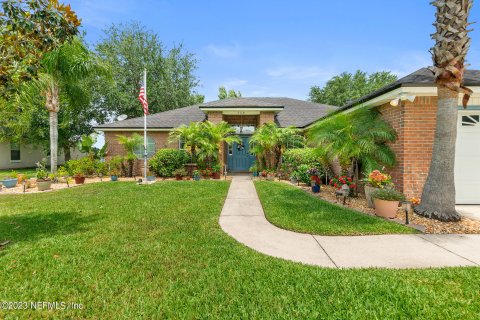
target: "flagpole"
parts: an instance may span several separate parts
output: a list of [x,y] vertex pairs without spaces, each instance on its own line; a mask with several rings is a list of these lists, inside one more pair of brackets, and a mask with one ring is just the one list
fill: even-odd
[[[144,183],[147,183],[147,115],[145,111],[144,112]],[[145,94],[145,99],[147,99],[147,88],[146,71],[146,67],[144,70],[143,79]]]

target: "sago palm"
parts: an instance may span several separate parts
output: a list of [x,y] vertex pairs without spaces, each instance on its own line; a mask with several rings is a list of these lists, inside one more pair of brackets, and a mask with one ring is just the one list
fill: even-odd
[[142,136],[134,132],[131,136],[117,135],[117,140],[123,147],[126,152],[126,158],[128,165],[128,170],[127,174],[129,177],[133,176],[133,172],[134,162],[136,158],[135,150],[139,147],[143,145],[144,142]]
[[358,164],[360,163],[364,172],[367,173],[385,166],[393,166],[395,163],[395,154],[387,144],[396,140],[397,135],[394,129],[380,117],[378,111],[374,110],[362,110],[348,114],[342,113],[333,116],[313,126],[307,134],[309,142],[319,148],[323,149],[321,154],[328,154],[331,158],[346,159],[350,159],[355,175],[357,181],[358,179]]
[[436,127],[432,157],[428,176],[423,191],[420,205],[415,208],[415,212],[424,216],[444,221],[460,221],[460,215],[456,212],[455,205],[454,167],[459,93],[463,93],[463,104],[465,108],[472,90],[463,87],[463,79],[465,64],[465,59],[470,45],[468,16],[472,5],[472,0],[438,0],[431,3],[436,7],[436,32],[431,36],[435,40],[435,44],[431,51],[433,59],[438,93],[438,101],[436,123]]

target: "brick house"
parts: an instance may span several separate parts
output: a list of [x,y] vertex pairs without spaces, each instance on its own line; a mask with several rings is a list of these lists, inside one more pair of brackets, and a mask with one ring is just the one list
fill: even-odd
[[[431,159],[436,122],[437,102],[437,90],[432,72],[426,68],[422,68],[379,90],[346,105],[340,108],[340,112],[349,112],[362,108],[378,108],[384,119],[394,127],[398,135],[398,140],[391,145],[397,156],[397,164],[390,171],[397,188],[408,196],[420,196],[428,173]],[[480,172],[478,164],[480,157],[480,70],[466,70],[465,75],[465,85],[474,91],[465,111],[461,105],[461,96],[459,100],[458,129],[457,134],[455,170],[455,177],[457,204],[480,204]]]
[[[147,116],[147,134],[149,148],[157,150],[161,148],[180,148],[181,144],[170,142],[168,137],[171,130],[183,124],[187,125],[192,122],[208,120],[215,123],[224,121],[232,125],[242,140],[241,144],[235,143],[228,148],[225,144],[220,151],[220,159],[222,167],[226,167],[229,172],[246,172],[254,162],[255,158],[249,151],[249,140],[256,127],[268,122],[274,122],[281,127],[294,126],[301,129],[324,117],[331,111],[336,109],[336,107],[300,100],[287,98],[275,98],[235,98],[219,100],[197,105],[176,109]],[[96,130],[104,132],[108,157],[124,154],[122,146],[117,142],[117,135],[130,135],[135,132],[143,136],[144,117],[140,117],[97,126]],[[140,173],[143,167],[143,161],[136,161],[135,172]]]
[[[155,114],[148,116],[148,129],[149,145],[156,149],[169,147],[179,149],[179,145],[168,142],[168,134],[173,128],[195,121],[209,120],[213,122],[226,121],[236,128],[237,132],[242,138],[242,146],[248,146],[248,141],[255,128],[267,122],[274,122],[281,127],[292,126],[302,129],[307,129],[316,122],[326,118],[330,111],[351,112],[360,108],[378,108],[383,118],[394,127],[398,135],[398,140],[391,145],[397,156],[397,165],[389,170],[397,188],[408,196],[420,196],[428,173],[431,157],[436,120],[437,98],[436,86],[432,72],[424,67],[379,90],[346,105],[341,108],[288,98],[236,98],[215,101]],[[480,204],[480,171],[477,163],[480,159],[480,71],[470,70],[465,72],[465,84],[474,91],[466,111],[459,105],[458,129],[455,173],[458,204]],[[127,135],[136,132],[143,135],[143,117],[101,125],[95,129],[105,133],[109,156],[124,153],[115,136],[119,134]],[[223,146],[221,153],[221,163],[231,172],[246,172],[254,160],[247,148],[241,148],[235,144],[230,147]],[[141,170],[142,162],[138,161],[136,170]]]

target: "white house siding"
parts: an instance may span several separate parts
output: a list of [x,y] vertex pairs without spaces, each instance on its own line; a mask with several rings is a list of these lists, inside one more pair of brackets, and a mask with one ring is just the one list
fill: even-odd
[[[30,145],[20,145],[20,161],[11,161],[10,158],[11,154],[10,143],[8,142],[0,142],[0,169],[15,169],[24,168],[35,167],[37,162],[46,157],[45,154],[41,148]],[[72,150],[71,154],[71,158],[74,159],[81,157],[83,155],[77,150]],[[58,164],[64,164],[64,157],[63,152],[59,152]],[[50,161],[49,157],[47,157],[47,163],[51,162]]]

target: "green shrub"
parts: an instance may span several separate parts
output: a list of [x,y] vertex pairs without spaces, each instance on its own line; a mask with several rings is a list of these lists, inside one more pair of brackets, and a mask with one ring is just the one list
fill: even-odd
[[328,166],[324,166],[322,163],[322,159],[315,152],[315,148],[298,148],[296,149],[289,149],[284,152],[283,157],[283,164],[282,168],[287,174],[296,171],[306,171],[304,170],[299,170],[300,166],[307,166],[309,169],[314,168],[318,169],[322,174]]
[[306,183],[310,183],[310,175],[308,171],[309,171],[311,167],[309,165],[305,164],[301,164],[297,169],[296,171],[298,174],[298,178],[301,182]]
[[77,175],[81,173],[82,174],[86,176],[92,176],[97,173],[97,168],[99,161],[92,158],[92,157],[87,156],[82,158],[74,160],[70,160],[66,162],[64,166],[70,176]]
[[151,158],[149,162],[149,166],[150,170],[160,177],[171,177],[174,175],[173,173],[176,169],[183,168],[185,164],[189,162],[189,156],[185,150],[171,149],[161,149]]
[[388,201],[401,201],[405,200],[405,198],[403,194],[393,189],[392,189],[384,188],[386,189],[382,189],[376,190],[371,194],[372,198]]

